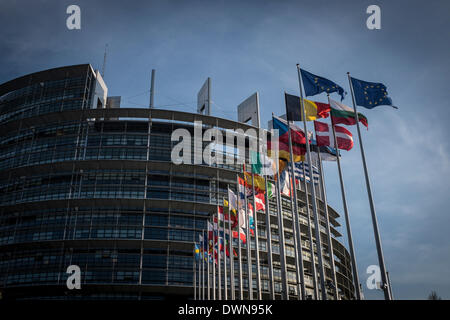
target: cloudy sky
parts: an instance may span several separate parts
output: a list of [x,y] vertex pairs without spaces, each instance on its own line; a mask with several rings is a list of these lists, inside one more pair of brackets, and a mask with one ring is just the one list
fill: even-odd
[[[151,68],[157,69],[155,102],[157,107],[195,112],[197,92],[208,76],[212,78],[213,115],[236,120],[236,106],[255,91],[260,93],[262,123],[266,124],[273,112],[279,115],[284,111],[283,92],[299,94],[295,63],[300,63],[305,69],[335,81],[349,91],[346,71],[363,80],[385,83],[398,110],[388,107],[360,111],[369,118],[369,131],[362,130],[387,267],[390,273],[395,299],[424,299],[434,289],[445,299],[450,299],[450,219],[448,207],[450,169],[448,136],[450,67],[449,59],[450,3],[444,0],[412,1],[345,0],[247,1],[191,0],[131,1],[47,1],[43,0],[25,1],[1,0],[0,8],[0,82],[43,69],[89,62],[95,68],[101,69],[105,44],[109,46],[105,77],[111,95],[122,95],[122,107],[147,106]],[[377,264],[370,213],[355,128],[349,128],[355,135],[355,148],[343,156],[343,168],[359,271],[366,298],[381,299],[383,293],[365,288],[367,266]],[[326,176],[329,203],[342,213],[336,164],[326,163]],[[81,30],[67,30],[66,25],[66,7],[75,3],[81,7]],[[381,30],[368,30],[366,26],[366,7],[374,3],[381,7]],[[324,94],[313,97],[318,101],[326,101]],[[343,103],[352,104],[348,95]]]

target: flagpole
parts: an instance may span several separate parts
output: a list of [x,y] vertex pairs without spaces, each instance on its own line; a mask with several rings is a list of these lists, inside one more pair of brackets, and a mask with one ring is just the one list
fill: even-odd
[[353,86],[351,81],[351,77],[349,72],[347,72],[352,98],[353,106],[355,113],[355,117],[357,128],[362,161],[365,175],[366,185],[369,201],[371,211],[372,221],[373,226],[376,245],[382,280],[382,289],[384,292],[385,300],[393,300],[390,293],[389,282],[387,279],[386,269],[385,264],[378,224],[370,183],[363,144],[360,129],[359,120],[356,103],[355,99]]
[[204,240],[205,231],[203,229],[202,234],[202,300],[205,300],[205,261],[204,261],[205,259]]
[[[219,208],[219,204],[217,204],[217,208],[216,212],[217,216],[217,223],[218,239],[217,243],[218,247],[217,249],[218,255],[217,261],[218,267],[218,299],[222,301],[222,294],[221,289],[222,291],[221,278],[221,262],[220,241],[220,221]],[[219,183],[218,170],[217,173],[217,203],[219,203]]]
[[[327,196],[325,186],[323,167],[322,160],[320,154],[320,149],[318,146],[318,158],[320,174],[320,179],[322,194],[322,198],[324,205],[325,219],[328,236],[328,250],[330,258],[331,270],[334,288],[333,289],[334,295],[336,300],[339,300],[338,290],[338,286],[336,272],[334,257],[334,250],[332,241],[332,237],[330,225],[328,206]],[[317,138],[317,133],[316,136]]]
[[270,216],[270,212],[268,193],[267,195],[268,189],[268,184],[267,179],[268,178],[264,177],[265,183],[266,192],[265,196],[266,210],[265,214],[266,214],[265,220],[266,224],[266,235],[267,241],[268,259],[269,281],[270,300],[275,300],[274,283],[273,276],[273,272],[272,249],[271,229]]
[[315,258],[313,241],[312,232],[312,228],[310,212],[309,205],[309,198],[306,178],[305,163],[306,162],[302,161],[302,167],[303,181],[305,193],[305,206],[308,225],[308,238],[310,243],[311,267],[312,278],[314,293],[314,299],[318,299],[318,293],[317,274],[315,264]]
[[[299,220],[298,208],[297,189],[295,181],[295,171],[294,166],[293,151],[291,131],[290,121],[286,121],[288,122],[288,134],[289,146],[290,160],[291,182],[293,193],[291,196],[291,211],[294,217],[293,230],[294,235],[294,239],[295,261],[297,265],[296,275],[299,288],[298,289],[298,297],[305,300],[306,292],[304,280],[304,275],[303,252],[301,242],[301,230]],[[287,109],[286,105],[286,114],[288,114]]]
[[[235,300],[235,294],[234,289],[235,291],[234,276],[234,258],[233,241],[233,237],[231,225],[231,217],[230,206],[231,202],[229,198],[228,215],[228,220],[229,240],[229,245],[230,265],[230,292],[231,300]],[[229,186],[228,184],[228,188],[229,190]]]
[[211,290],[210,281],[210,264],[209,245],[209,231],[207,227],[206,238],[206,248],[207,256],[206,254],[207,259],[206,263],[207,273],[207,300],[211,300],[210,295],[210,288]]
[[[252,273],[252,269],[251,262],[252,264],[251,251],[251,247],[250,228],[249,221],[248,202],[246,190],[245,188],[245,197],[246,219],[246,243],[247,259],[248,281],[248,298],[249,300],[253,300],[253,294],[252,277],[253,279]],[[244,177],[245,184],[246,184],[245,173],[245,165],[243,165]],[[252,209],[255,210],[255,208]]]
[[[208,300],[214,300],[212,292],[214,290],[213,279],[214,273],[213,269],[214,259],[213,252],[212,255],[210,251],[211,245],[210,247],[211,240],[209,236],[210,234],[210,219],[208,219],[207,222],[207,234],[208,242],[207,240],[208,260],[208,286],[209,284],[208,291]],[[214,236],[214,229],[212,229],[212,232]]]
[[389,272],[386,272],[387,276],[387,281],[388,279],[390,293],[392,300],[394,300],[394,296],[393,295],[391,283],[390,279]]
[[223,228],[222,226],[223,234],[222,232],[223,237],[223,241],[224,267],[224,300],[226,300],[228,299],[228,295],[227,276],[227,265],[226,246],[226,242],[225,225],[225,221],[224,206],[222,211],[223,215]]
[[[257,300],[262,300],[261,277],[260,264],[259,253],[258,224],[256,204],[256,197],[254,180],[254,176],[253,167],[252,168],[252,177],[253,199],[254,213],[255,235],[255,250],[256,268],[257,278],[256,276],[257,288]],[[259,112],[260,108],[259,103],[259,95],[257,91],[256,95],[257,117],[258,136],[257,145],[261,144],[260,143],[259,139],[260,127],[260,116]],[[259,148],[256,149],[259,151]]]
[[285,300],[289,300],[288,289],[287,277],[287,273],[285,249],[284,223],[284,219],[282,211],[281,190],[279,181],[278,166],[277,164],[277,209],[278,213],[279,235],[280,239],[279,241],[280,249],[281,271],[282,289],[283,291],[282,296],[284,295]]
[[216,300],[216,267],[215,249],[214,251],[215,245],[215,233],[216,231],[214,225],[214,217],[213,215],[212,224],[212,232],[213,236],[212,237],[212,285],[213,289],[212,292],[213,300]]
[[[356,300],[361,300],[361,289],[359,283],[359,277],[357,269],[356,256],[355,254],[353,240],[349,215],[347,203],[342,170],[340,161],[340,157],[335,130],[335,127],[332,116],[331,118],[332,130],[334,139],[334,143],[337,153],[337,164],[340,182],[342,200],[343,204],[346,225],[347,235],[348,240],[352,266],[352,271],[354,284],[356,295]],[[330,105],[330,99],[328,96],[328,101]]]
[[255,249],[256,269],[256,273],[257,295],[257,300],[262,300],[261,291],[260,265],[259,258],[259,248],[258,233],[257,216],[256,201],[256,197],[255,186],[253,168],[252,169],[252,182],[253,204],[253,217],[255,228]]
[[[194,275],[193,279],[194,293],[194,300],[197,300],[197,283],[196,266],[196,256],[195,251],[193,256],[194,260],[193,267],[194,271],[193,269]],[[194,250],[195,250],[195,241],[194,243]]]
[[199,260],[198,267],[198,299],[201,300],[202,300],[201,295],[201,264]]
[[[273,279],[273,272],[272,249],[271,230],[270,215],[270,211],[268,193],[269,190],[266,175],[264,175],[265,189],[266,189],[265,198],[266,209],[265,211],[266,233],[267,242],[268,256],[269,283],[270,297],[271,300],[275,300],[274,284]],[[263,156],[263,166],[266,166],[265,160],[265,156]],[[265,152],[263,149],[263,154],[267,153],[267,147]]]
[[[201,262],[201,272],[200,276],[201,286],[201,290],[200,294],[201,300],[204,300],[204,260],[203,258],[204,254],[203,250],[204,251],[203,245],[201,244],[200,256]],[[202,230],[202,238],[204,233]],[[199,243],[203,242],[203,238],[202,241]]]
[[[300,101],[302,112],[303,118],[304,128],[306,139],[306,143],[307,157],[309,169],[309,173],[311,185],[311,191],[313,206],[314,219],[316,240],[317,252],[319,262],[320,282],[321,286],[322,300],[327,300],[327,295],[325,285],[325,275],[322,257],[322,251],[320,231],[319,224],[319,217],[317,207],[315,191],[312,168],[311,154],[310,149],[308,131],[307,132],[306,113],[303,98],[303,86],[301,76],[299,63],[297,67],[299,81],[300,97]],[[314,250],[314,248],[311,249]],[[315,263],[315,261],[312,262]]]
[[[239,202],[240,204],[240,190],[239,177],[238,175],[236,176],[237,180],[238,200],[238,210],[237,214],[238,224],[238,257],[239,277],[239,300],[243,300],[243,293],[242,274],[242,264],[241,249],[242,251],[241,244],[241,237],[240,212],[239,208],[240,208]],[[244,195],[245,193],[245,184],[244,186]]]
[[[282,212],[281,189],[280,185],[279,164],[279,157],[277,156],[275,161],[276,165],[276,200],[277,208],[278,228],[279,240],[280,254],[281,274],[282,292],[281,296],[285,298],[285,300],[289,300],[288,290],[287,275],[286,261],[285,250],[284,225]],[[272,119],[274,115],[272,112]],[[275,151],[278,152],[278,150]]]

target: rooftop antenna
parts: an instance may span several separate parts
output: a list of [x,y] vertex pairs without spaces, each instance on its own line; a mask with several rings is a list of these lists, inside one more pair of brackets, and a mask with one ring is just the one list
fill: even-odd
[[104,78],[105,72],[106,62],[107,54],[107,50],[108,44],[105,45],[104,57],[103,62],[101,75],[103,79]]
[[150,98],[149,108],[152,109],[154,108],[154,89],[155,73],[155,69],[152,69],[151,78]]

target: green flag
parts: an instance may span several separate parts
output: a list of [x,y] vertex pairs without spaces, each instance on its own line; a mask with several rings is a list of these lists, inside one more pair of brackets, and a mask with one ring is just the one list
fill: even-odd
[[267,193],[268,199],[271,199],[272,198],[274,194],[273,193],[274,188],[275,190],[275,186],[270,182],[268,182],[268,189]]
[[275,164],[273,160],[265,154],[262,154],[258,152],[252,151],[250,155],[251,169],[252,167],[252,173],[264,176],[268,175],[273,176],[275,171]]

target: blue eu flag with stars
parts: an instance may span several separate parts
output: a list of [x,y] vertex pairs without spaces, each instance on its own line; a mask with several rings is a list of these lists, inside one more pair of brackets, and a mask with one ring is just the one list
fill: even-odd
[[351,77],[351,82],[352,84],[356,102],[357,105],[370,109],[382,105],[388,105],[396,108],[398,107],[393,106],[391,98],[389,97],[385,85],[381,83],[368,82],[356,79]]
[[313,74],[302,69],[301,70],[301,74],[303,85],[305,92],[306,96],[313,96],[320,93],[325,92],[329,93],[336,92],[341,96],[341,101],[343,100],[346,93],[343,88],[338,85],[332,81],[322,77]]

